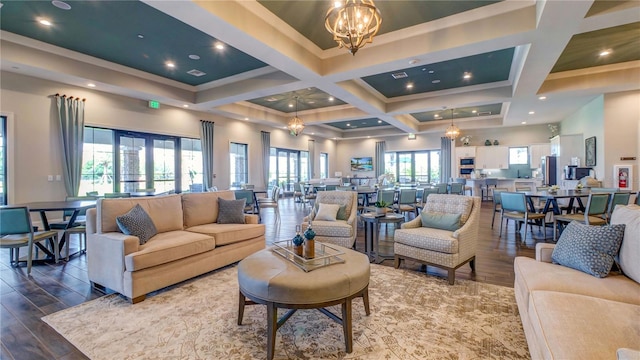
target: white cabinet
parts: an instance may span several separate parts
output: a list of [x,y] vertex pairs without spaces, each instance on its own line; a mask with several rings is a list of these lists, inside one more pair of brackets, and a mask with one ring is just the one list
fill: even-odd
[[478,147],[476,150],[476,169],[509,169],[509,163],[508,159],[509,155],[509,151],[508,147],[504,146],[487,146],[483,147]]
[[547,156],[551,155],[551,144],[534,144],[529,146],[530,162],[530,169],[537,169],[541,167],[541,159],[543,156]]
[[461,147],[457,147],[455,148],[456,154],[456,159],[458,159],[462,157],[475,157],[476,155],[476,147],[474,146],[463,146]]

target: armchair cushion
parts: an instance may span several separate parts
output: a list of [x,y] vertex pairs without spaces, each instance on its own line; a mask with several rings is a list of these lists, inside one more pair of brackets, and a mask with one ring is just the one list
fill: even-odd
[[575,269],[600,278],[606,277],[611,269],[614,262],[614,257],[618,251],[624,235],[625,224],[603,226],[585,225],[574,221],[569,224],[562,234],[556,245],[552,254],[552,262]]
[[145,244],[148,240],[158,233],[154,223],[145,210],[137,203],[130,211],[123,215],[116,217],[116,222],[120,230],[126,235],[130,235],[138,237],[141,245]]
[[337,214],[340,207],[340,205],[334,204],[327,204],[321,203],[315,216],[315,220],[332,221],[336,221]]
[[439,229],[445,230],[454,231],[460,228],[460,222],[461,214],[451,214],[436,212],[422,212],[421,217],[422,227],[434,228]]
[[429,196],[429,200],[427,201],[423,210],[425,212],[435,212],[451,214],[460,214],[460,224],[461,226],[465,224],[469,218],[473,207],[473,198],[468,196],[464,196],[445,194],[432,194],[440,196]]
[[244,210],[246,199],[230,200],[226,200],[222,198],[218,198],[218,209],[219,211],[218,216],[217,223],[222,224],[245,224]]
[[[314,220],[312,223],[312,229],[316,232],[316,236],[323,237],[350,237],[354,236],[354,228],[345,221],[330,221]],[[307,228],[304,225],[303,228]]]
[[394,237],[394,242],[421,249],[430,250],[450,254],[458,253],[458,240],[452,236],[452,231],[426,227],[404,229],[401,231],[396,231]]

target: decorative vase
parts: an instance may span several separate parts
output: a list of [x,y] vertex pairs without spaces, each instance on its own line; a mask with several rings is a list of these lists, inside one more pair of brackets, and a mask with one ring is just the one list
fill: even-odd
[[296,234],[292,241],[295,254],[302,257],[303,255],[304,243],[304,239],[302,235],[301,234],[301,229],[300,225],[296,225]]
[[309,225],[307,229],[304,233],[305,240],[304,245],[304,257],[308,259],[311,259],[315,257],[315,243],[314,239],[316,235],[315,231],[311,228],[311,224],[309,221]]
[[381,215],[382,215],[386,214],[387,210],[386,208],[382,207],[377,207],[376,210],[376,214]]
[[494,140],[493,145],[497,145],[495,146],[499,145],[499,144],[498,140]]
[[484,146],[490,146],[492,145],[491,141],[487,139],[484,144],[486,145]]

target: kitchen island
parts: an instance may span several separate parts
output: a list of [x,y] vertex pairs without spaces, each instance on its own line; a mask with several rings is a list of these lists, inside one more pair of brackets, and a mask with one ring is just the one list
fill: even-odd
[[532,178],[477,178],[473,179],[466,179],[466,185],[472,188],[472,196],[481,196],[481,187],[485,185],[487,179],[496,179],[498,183],[496,187],[499,188],[505,188],[509,191],[516,191],[516,188],[523,187],[530,187],[533,191],[537,187],[542,185],[542,179]]

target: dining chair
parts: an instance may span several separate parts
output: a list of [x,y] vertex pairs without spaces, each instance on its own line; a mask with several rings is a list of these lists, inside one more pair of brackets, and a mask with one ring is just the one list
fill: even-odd
[[395,190],[378,190],[376,197],[376,201],[384,201],[387,205],[388,203],[387,208],[392,209],[395,201]]
[[469,186],[466,185],[467,181],[467,179],[465,178],[456,178],[454,181],[457,183],[462,183],[463,185],[463,195],[466,195],[467,190],[468,191],[470,197],[472,194],[472,192],[473,188]]
[[154,188],[139,188],[135,189],[135,192],[154,192],[157,190]]
[[275,221],[278,225],[280,222],[279,201],[280,191],[280,187],[276,186],[273,186],[269,197],[259,198],[258,201],[258,206],[260,210],[268,208],[274,209],[275,217]]
[[590,193],[584,213],[580,214],[567,214],[554,216],[554,224],[553,240],[557,241],[557,232],[559,229],[561,234],[565,225],[573,221],[577,221],[583,224],[590,225],[603,225],[607,224],[607,213],[609,202],[611,197],[609,193]]
[[104,194],[104,198],[126,198],[131,197],[130,193],[128,192],[116,192],[112,193],[106,193]]
[[607,222],[610,222],[611,218],[611,216],[617,205],[621,205],[625,206],[629,204],[630,196],[631,198],[631,193],[627,192],[615,192],[611,194],[611,199],[607,212]]
[[248,213],[255,214],[257,205],[256,202],[255,195],[253,190],[249,189],[249,190],[234,190],[236,200],[245,199],[244,213]]
[[398,198],[397,204],[393,205],[396,211],[402,214],[406,217],[409,212],[413,212],[416,216],[418,215],[416,199],[417,197],[417,189],[400,189],[400,192]]
[[337,185],[326,185],[325,187],[325,191],[333,191],[337,190]]
[[298,182],[294,183],[294,191],[293,195],[295,203],[303,203],[303,196],[304,192],[303,185],[301,182]]
[[640,205],[640,192],[639,190],[636,194],[635,203],[636,205]]
[[450,184],[450,188],[449,192],[450,194],[454,194],[463,195],[464,193],[464,184],[455,182]]
[[207,189],[208,192],[214,192],[218,191],[218,187],[214,185],[215,186],[212,186],[208,188]]
[[590,188],[591,193],[592,192],[601,192],[614,193],[619,191],[619,188],[609,188],[597,187],[594,187]]
[[28,252],[26,260],[27,264],[27,274],[29,275],[31,271],[33,259],[33,248],[35,244],[52,239],[53,243],[55,262],[59,262],[59,252],[58,231],[34,231],[28,207],[25,206],[21,207],[0,207],[0,248],[10,248],[10,265],[17,267],[20,261],[19,249],[22,247],[27,247]]
[[494,225],[495,215],[496,213],[500,213],[502,209],[501,202],[501,192],[504,192],[509,190],[506,188],[495,188],[493,191],[493,210],[491,228],[493,229]]
[[447,194],[448,192],[448,184],[446,183],[440,183],[435,185],[435,186],[438,190],[438,194]]
[[87,193],[86,191],[86,196],[92,196],[97,197],[99,196],[99,192],[97,191],[88,191]]
[[516,221],[516,232],[518,229],[518,225],[524,225],[525,229],[524,230],[523,242],[526,242],[527,236],[527,231],[526,226],[530,225],[533,238],[533,229],[530,222],[535,220],[542,221],[544,239],[546,239],[546,214],[531,212],[528,208],[525,194],[521,192],[504,192],[500,192],[501,200],[501,216],[500,233],[499,238],[502,234],[502,225],[505,219],[507,227],[509,219]]
[[498,179],[485,179],[484,184],[480,185],[481,195],[481,200],[483,201],[492,199],[492,190],[496,188],[498,183]]
[[[85,223],[86,209],[79,212],[73,224],[69,225],[68,220],[73,214],[74,210],[67,210],[63,212],[63,217],[62,221],[53,222],[49,223],[49,228],[56,230],[64,230],[71,227],[80,226]],[[95,196],[84,196],[70,197],[68,196],[64,199],[67,201],[76,201],[95,200],[98,198]]]
[[242,188],[248,190],[253,190],[255,189],[255,185],[251,184],[246,184],[242,185]]

